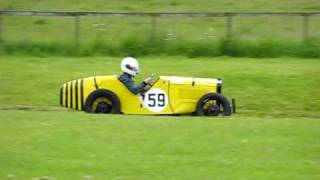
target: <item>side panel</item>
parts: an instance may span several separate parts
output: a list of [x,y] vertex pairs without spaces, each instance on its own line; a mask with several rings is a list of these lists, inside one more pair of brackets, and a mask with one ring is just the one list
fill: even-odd
[[97,88],[95,81],[96,83],[96,77],[87,77],[89,78],[84,78],[83,81],[83,94],[84,100],[83,104],[84,103],[86,102],[86,100],[91,93],[99,88],[98,86]]
[[[112,76],[106,77],[101,76],[101,77],[97,76],[96,79],[97,84],[99,89],[106,89],[111,91],[115,93],[118,97],[120,101],[121,105],[121,112],[125,114],[171,114],[173,113],[169,102],[166,102],[166,106],[159,112],[160,111],[151,111],[154,109],[147,106],[149,105],[145,105],[144,100],[144,96],[140,94],[136,95],[132,93],[118,80],[116,76]],[[168,101],[170,100],[169,99],[168,94],[169,96],[168,88],[169,82],[167,81],[163,81],[159,80],[153,87],[150,91],[151,93],[151,90],[159,89],[166,94]],[[158,98],[158,97],[154,97],[157,102]],[[91,90],[93,89],[89,89],[88,92]]]
[[169,89],[169,85],[170,81],[161,79],[159,79],[149,91],[145,93],[143,98],[142,108],[144,112],[148,112],[148,114],[173,114],[173,112],[170,99]]
[[216,91],[216,86],[210,85],[198,85],[193,82],[189,82],[191,83],[177,84],[170,84],[169,88],[170,92],[170,100],[172,103],[172,108],[175,114],[186,114],[194,112],[196,108],[196,105],[199,99],[204,95],[208,93],[215,93]]

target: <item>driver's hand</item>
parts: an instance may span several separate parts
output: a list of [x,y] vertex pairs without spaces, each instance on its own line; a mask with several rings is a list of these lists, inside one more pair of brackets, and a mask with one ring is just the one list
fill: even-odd
[[151,85],[147,84],[144,88],[143,90],[146,92],[151,88]]
[[154,77],[150,77],[146,78],[143,82],[146,84],[150,84],[152,82],[153,78]]

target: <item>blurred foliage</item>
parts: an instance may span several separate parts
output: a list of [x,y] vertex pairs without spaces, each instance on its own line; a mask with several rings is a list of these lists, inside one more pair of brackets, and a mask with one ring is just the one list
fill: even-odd
[[230,39],[226,38],[219,41],[212,42],[208,41],[193,41],[183,40],[178,43],[176,42],[169,42],[158,39],[142,39],[131,36],[119,43],[115,44],[100,40],[90,44],[82,45],[49,42],[44,43],[24,41],[11,43],[3,42],[0,45],[0,54],[5,55],[19,54],[40,56],[42,57],[54,55],[59,56],[80,56],[103,55],[121,56],[164,55],[185,55],[189,57],[213,57],[220,56],[243,57],[253,57],[257,58],[264,57],[278,57],[285,56],[311,58],[315,58],[320,57],[320,39],[310,39],[303,41],[296,42],[292,41],[277,40],[271,39],[246,41],[239,39]]
[[1,9],[8,9],[12,10],[14,9],[23,10],[27,9],[38,10],[52,10],[50,11],[59,10],[61,11],[66,10],[71,10],[75,11],[79,10],[84,11],[88,10],[99,11],[104,11],[108,10],[113,11],[191,11],[261,11],[314,11],[320,9],[320,2],[317,0],[283,0],[279,1],[273,0],[223,0],[225,1],[217,0],[199,0],[195,1],[189,0],[150,0],[146,1],[136,0],[110,0],[106,1],[100,0],[67,0],[69,1],[61,0],[26,0],[0,0],[0,5]]
[[[211,57],[223,55],[249,57],[273,57],[286,56],[309,57],[319,57],[320,29],[319,16],[309,17],[309,40],[303,40],[302,16],[279,17],[234,17],[232,39],[226,38],[226,17],[195,18],[185,17],[157,18],[154,23],[150,17],[129,18],[119,17],[80,17],[79,46],[75,44],[75,21],[73,17],[41,17],[5,16],[1,18],[0,49],[0,54],[28,54],[40,56],[52,55],[75,56],[106,55],[116,56],[129,54],[142,55],[156,54],[183,55],[194,57],[202,56]],[[214,0],[186,1],[179,0],[169,1],[152,0],[148,1],[131,1],[127,0],[119,1],[110,0],[106,3],[99,0],[87,1],[80,1],[76,0],[66,1],[59,0],[55,1],[37,1],[33,0],[27,1],[18,0],[10,1],[0,0],[0,6],[4,9],[56,11],[66,10],[81,11],[160,11],[170,11],[174,12],[191,11],[203,12],[226,11],[242,11],[246,12],[255,11],[313,11],[320,10],[320,2],[315,0],[285,0],[280,2],[274,0],[250,1],[246,0],[241,2],[233,0],[221,1]]]

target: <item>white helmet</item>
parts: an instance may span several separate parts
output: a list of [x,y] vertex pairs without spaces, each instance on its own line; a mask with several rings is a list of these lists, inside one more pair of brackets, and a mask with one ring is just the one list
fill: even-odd
[[122,58],[121,66],[121,70],[124,72],[133,76],[136,76],[139,72],[139,65],[136,59],[132,57],[127,57],[123,59]]

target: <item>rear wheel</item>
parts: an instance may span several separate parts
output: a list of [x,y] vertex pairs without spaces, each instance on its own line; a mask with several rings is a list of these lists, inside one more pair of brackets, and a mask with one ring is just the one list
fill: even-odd
[[198,101],[196,111],[196,115],[203,116],[217,116],[221,114],[225,116],[230,116],[232,112],[231,113],[231,108],[230,103],[226,97],[225,97],[221,94],[210,93],[205,95]]
[[120,112],[120,102],[118,98],[113,92],[106,90],[98,90],[89,95],[87,99],[84,107],[84,111],[90,113],[104,113],[119,114]]

